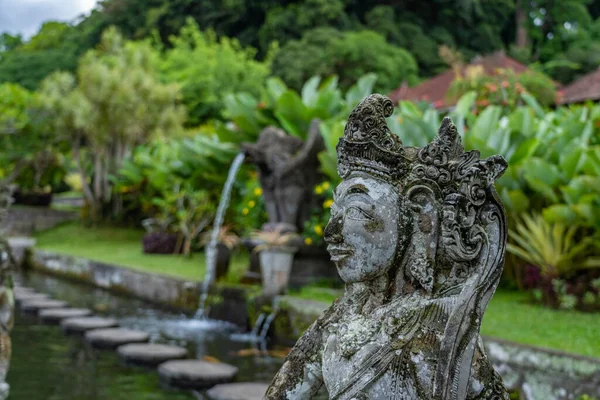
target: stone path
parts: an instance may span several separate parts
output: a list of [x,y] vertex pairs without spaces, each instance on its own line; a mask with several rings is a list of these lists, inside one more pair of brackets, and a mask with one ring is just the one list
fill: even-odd
[[31,300],[22,302],[21,305],[22,310],[28,312],[36,312],[36,313],[40,310],[44,309],[59,308],[63,308],[68,305],[66,302],[62,301],[47,299],[42,299],[38,300]]
[[57,308],[55,309],[48,309],[40,310],[39,315],[40,319],[44,322],[49,323],[58,324],[64,319],[80,317],[85,317],[91,315],[91,311],[89,309],[79,308]]
[[49,299],[48,295],[39,293],[29,292],[22,292],[16,293],[15,291],[14,298],[16,303],[27,302],[37,300],[47,300]]
[[224,363],[216,363],[199,360],[177,360],[173,361],[167,361],[159,366],[158,371],[161,378],[166,384],[183,388],[206,389],[211,387],[217,384],[231,381],[238,372],[238,368]]
[[266,392],[269,385],[265,383],[231,383],[229,384],[220,384],[215,386],[206,392],[210,400],[262,400]]
[[97,329],[86,332],[85,336],[85,340],[94,346],[100,348],[113,349],[125,344],[134,343],[147,342],[150,336],[145,332],[136,330],[121,328],[107,328],[105,329]]
[[171,346],[160,344],[126,344],[117,349],[118,354],[126,361],[131,363],[154,366],[170,360],[187,358],[188,351],[184,348],[176,346]]
[[127,362],[149,366],[157,366],[161,380],[172,386],[191,389],[210,389],[209,394],[210,398],[216,400],[257,400],[262,398],[268,386],[262,383],[246,383],[224,384],[233,380],[239,368],[224,363],[187,359],[188,352],[185,348],[160,344],[146,344],[150,336],[146,332],[116,327],[120,324],[116,319],[92,316],[89,309],[68,307],[66,302],[53,300],[44,294],[37,293],[31,288],[19,286],[15,290],[15,296],[18,300],[23,311],[39,312],[39,319],[44,322],[60,324],[65,333],[79,333],[85,335],[85,340],[95,347],[110,349],[117,349],[118,354]]
[[78,333],[82,334],[89,330],[110,328],[118,326],[119,324],[117,320],[112,318],[94,317],[83,317],[79,318],[72,318],[66,319],[61,322],[61,326],[65,332],[70,333]]

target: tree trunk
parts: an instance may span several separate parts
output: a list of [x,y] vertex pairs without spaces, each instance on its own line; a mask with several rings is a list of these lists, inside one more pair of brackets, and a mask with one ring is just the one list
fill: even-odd
[[74,159],[75,159],[79,172],[82,185],[83,194],[87,201],[91,209],[92,219],[95,219],[97,205],[90,186],[87,180],[87,177],[82,162],[81,158],[81,154],[79,146],[79,138],[75,138],[72,146]]
[[515,11],[515,18],[516,32],[515,43],[516,47],[520,48],[524,48],[529,45],[529,41],[527,29],[527,10],[523,6],[523,0],[516,0]]

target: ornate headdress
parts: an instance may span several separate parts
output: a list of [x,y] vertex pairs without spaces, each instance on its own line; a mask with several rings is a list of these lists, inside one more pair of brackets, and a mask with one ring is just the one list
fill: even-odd
[[482,190],[491,185],[503,173],[507,166],[506,162],[501,156],[494,156],[481,161],[477,150],[465,152],[458,131],[449,117],[444,118],[437,136],[428,145],[421,149],[404,146],[399,137],[391,132],[386,123],[386,118],[391,116],[394,110],[393,102],[388,98],[379,94],[374,94],[365,98],[350,114],[344,133],[337,146],[338,158],[338,173],[343,179],[353,171],[362,171],[379,177],[392,183],[408,184],[412,181],[425,180],[435,183],[444,195],[461,192],[475,203],[481,204],[486,197]]

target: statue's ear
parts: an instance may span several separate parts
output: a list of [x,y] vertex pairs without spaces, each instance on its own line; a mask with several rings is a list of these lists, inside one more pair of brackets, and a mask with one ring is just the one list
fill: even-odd
[[423,288],[429,292],[433,291],[434,279],[434,268],[437,249],[438,237],[439,214],[434,191],[429,187],[422,185],[417,185],[410,188],[407,192],[406,198],[413,217],[411,221],[412,225],[411,228],[412,234],[410,244],[410,259],[407,264],[406,274],[414,281],[418,282]]

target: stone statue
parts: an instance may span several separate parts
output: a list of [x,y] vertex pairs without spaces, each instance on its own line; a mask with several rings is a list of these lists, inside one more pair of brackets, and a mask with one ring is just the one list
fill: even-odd
[[436,138],[424,148],[404,147],[400,138],[390,132],[385,119],[393,114],[393,103],[387,98],[375,93],[362,101],[350,115],[344,134],[338,145],[338,172],[343,180],[336,189],[329,222],[324,233],[329,253],[346,285],[345,292],[300,338],[271,384],[264,399],[310,399],[324,384],[331,400],[386,399],[462,400],[466,399],[507,400],[508,396],[501,379],[487,359],[479,333],[484,311],[500,280],[506,243],[506,222],[503,207],[492,185],[508,165],[501,156],[480,160],[479,151],[464,151],[457,129],[449,118],[444,119]]
[[324,149],[323,139],[320,134],[318,120],[314,120],[311,124],[306,143],[296,137],[286,134],[283,130],[272,127],[265,128],[261,133],[256,144],[244,143],[242,148],[249,162],[254,163],[258,167],[260,184],[263,190],[263,196],[269,220],[265,229],[272,230],[278,226],[283,231],[299,231],[303,229],[304,221],[309,217],[311,209],[314,205],[312,199],[313,187],[320,181],[318,153]]
[[[16,264],[9,243],[1,231],[0,233],[0,274],[0,400],[5,400],[9,394],[9,386],[6,380],[12,351],[10,333],[14,324],[14,298],[13,293],[12,270]],[[6,219],[9,207],[12,202],[12,188],[7,184],[0,182],[0,223]]]

